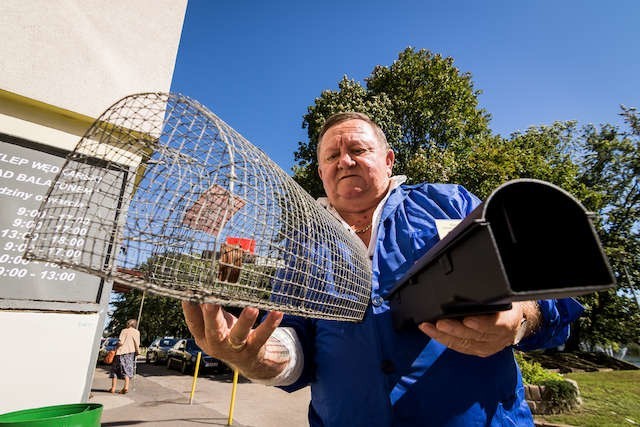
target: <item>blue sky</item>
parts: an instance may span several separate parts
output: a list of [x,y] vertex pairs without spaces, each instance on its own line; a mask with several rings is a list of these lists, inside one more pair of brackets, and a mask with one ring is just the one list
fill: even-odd
[[404,48],[411,46],[454,58],[454,63],[461,71],[471,73],[475,88],[483,91],[478,103],[493,116],[490,125],[493,132],[505,136],[533,125],[550,124],[555,121],[576,120],[581,124],[620,123],[619,105],[640,107],[640,0],[595,1],[591,0],[541,1],[456,1],[414,0],[352,2],[332,0],[317,2],[299,1],[189,0],[171,89],[198,100],[269,156],[290,174],[298,141],[306,140],[306,132],[301,128],[302,116],[324,89],[335,89],[343,75],[362,82],[377,65],[390,65]]

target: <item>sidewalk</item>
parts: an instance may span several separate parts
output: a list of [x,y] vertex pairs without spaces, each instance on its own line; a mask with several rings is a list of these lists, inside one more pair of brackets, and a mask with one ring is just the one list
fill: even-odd
[[[228,374],[219,375],[207,374],[197,379],[193,403],[189,404],[193,377],[170,370],[163,366],[146,365],[143,361],[138,361],[137,374],[130,387],[129,393],[125,395],[108,393],[112,381],[108,377],[109,367],[96,367],[89,402],[103,404],[102,426],[152,425],[179,426],[200,426],[204,425],[227,426],[232,386],[232,375]],[[239,427],[279,427],[284,425],[297,426],[307,426],[307,411],[309,399],[309,388],[290,394],[275,388],[251,383],[241,378],[238,384],[232,425]],[[118,390],[122,388],[123,380],[118,380]]]

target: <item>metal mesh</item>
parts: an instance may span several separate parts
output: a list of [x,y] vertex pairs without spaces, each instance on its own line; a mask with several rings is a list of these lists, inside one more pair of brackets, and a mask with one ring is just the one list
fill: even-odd
[[26,258],[46,261],[115,280],[126,285],[181,299],[243,307],[248,305],[310,317],[350,320],[362,320],[370,295],[370,264],[364,246],[268,157],[203,106],[181,95],[150,93],[129,96],[115,103],[90,128],[67,159],[40,208],[41,219],[27,238]]

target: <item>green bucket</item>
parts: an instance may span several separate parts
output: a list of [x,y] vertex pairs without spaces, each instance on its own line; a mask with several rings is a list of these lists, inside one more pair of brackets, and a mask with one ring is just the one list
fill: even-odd
[[76,404],[71,404],[51,406],[17,411],[0,415],[0,427],[55,427],[100,427],[100,420],[103,408],[102,404],[90,403],[80,403]]

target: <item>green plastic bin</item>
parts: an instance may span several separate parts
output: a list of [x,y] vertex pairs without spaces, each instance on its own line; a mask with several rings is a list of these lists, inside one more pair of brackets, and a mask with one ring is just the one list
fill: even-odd
[[78,403],[43,407],[23,410],[7,413],[0,415],[0,427],[14,426],[21,427],[100,427],[100,421],[103,408],[102,404],[90,403]]

